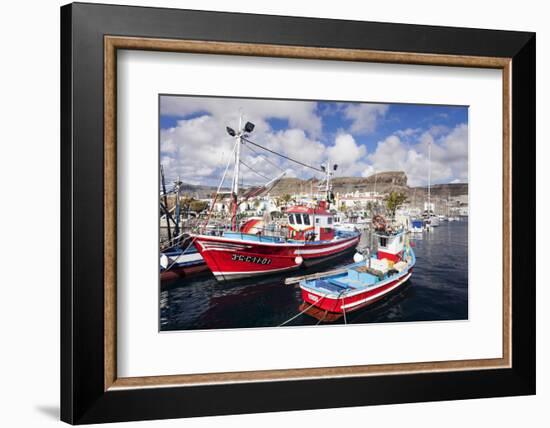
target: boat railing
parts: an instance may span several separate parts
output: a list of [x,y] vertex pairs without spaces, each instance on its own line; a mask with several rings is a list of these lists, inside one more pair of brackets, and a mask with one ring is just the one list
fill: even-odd
[[239,238],[242,240],[246,240],[258,242],[266,242],[270,243],[277,242],[286,242],[288,239],[284,232],[275,230],[267,228],[258,228],[254,227],[255,232],[250,232],[250,233],[238,231],[227,231],[223,234],[226,236],[234,236]]

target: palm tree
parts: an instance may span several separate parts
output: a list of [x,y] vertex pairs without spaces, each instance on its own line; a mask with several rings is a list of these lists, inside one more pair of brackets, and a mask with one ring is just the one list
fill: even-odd
[[396,210],[400,207],[406,202],[407,198],[405,194],[400,192],[392,191],[385,197],[386,207],[389,214],[392,219],[394,219]]
[[281,199],[284,204],[285,208],[292,199],[292,196],[290,194],[286,194],[282,196]]

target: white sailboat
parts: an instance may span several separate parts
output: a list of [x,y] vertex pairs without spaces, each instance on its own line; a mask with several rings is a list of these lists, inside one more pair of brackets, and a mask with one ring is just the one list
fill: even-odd
[[435,215],[435,205],[431,201],[431,140],[428,144],[428,196],[427,201],[424,205],[425,212],[424,213],[424,219],[425,225],[428,230],[433,227],[438,227],[440,223],[439,217]]

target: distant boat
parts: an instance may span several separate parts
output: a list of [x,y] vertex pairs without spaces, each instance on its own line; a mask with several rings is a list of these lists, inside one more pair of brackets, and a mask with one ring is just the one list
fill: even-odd
[[437,227],[440,225],[440,221],[439,217],[435,215],[435,205],[431,201],[431,141],[428,144],[428,178],[427,197],[427,201],[424,205],[424,215],[423,213],[424,220],[424,224],[427,230],[433,227]]
[[343,213],[337,212],[334,216],[334,227],[337,231],[352,232],[359,231],[363,230],[368,227],[368,223],[360,216],[352,213],[352,214],[348,216]]
[[438,216],[431,214],[430,216],[429,214],[426,220],[427,225],[431,227],[436,227],[440,226],[440,220]]
[[200,254],[193,245],[190,245],[186,248],[176,247],[160,253],[160,275],[161,281],[171,280],[197,273],[206,271],[208,267]]
[[374,233],[378,243],[378,251],[374,254],[368,256],[366,260],[361,260],[342,269],[325,275],[321,274],[314,274],[300,281],[300,286],[303,300],[308,304],[327,313],[338,313],[343,314],[357,310],[375,302],[406,283],[411,276],[416,261],[414,252],[407,241],[405,231],[401,230],[396,232],[380,232]]
[[424,227],[424,223],[422,219],[411,219],[410,224],[409,231],[413,233],[420,233],[423,231]]

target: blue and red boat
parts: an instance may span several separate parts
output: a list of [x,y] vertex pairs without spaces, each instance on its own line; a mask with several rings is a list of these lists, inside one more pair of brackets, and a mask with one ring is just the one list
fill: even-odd
[[328,313],[344,314],[362,308],[379,300],[399,288],[408,281],[411,276],[416,259],[404,230],[396,231],[378,231],[373,235],[377,241],[378,250],[364,258],[359,256],[357,262],[331,273],[312,275],[301,280],[300,285],[303,300],[312,307],[316,308]]

